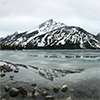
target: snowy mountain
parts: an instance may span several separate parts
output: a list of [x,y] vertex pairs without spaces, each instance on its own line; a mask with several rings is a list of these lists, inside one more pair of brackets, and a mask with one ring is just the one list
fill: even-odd
[[49,19],[51,20],[48,20],[38,26],[34,29],[30,31],[28,31],[21,33],[16,32],[12,35],[8,36],[0,41],[1,44],[4,45],[22,45],[29,49],[33,48],[38,49],[38,48],[53,49],[63,49],[61,48],[66,49],[95,49],[100,48],[100,42],[97,34],[97,36],[96,36],[92,34],[89,33],[83,29],[79,27],[71,26],[67,26],[63,23],[58,22],[54,21],[52,20],[54,19]]
[[97,37],[99,40],[100,42],[100,32],[99,34],[98,32]]

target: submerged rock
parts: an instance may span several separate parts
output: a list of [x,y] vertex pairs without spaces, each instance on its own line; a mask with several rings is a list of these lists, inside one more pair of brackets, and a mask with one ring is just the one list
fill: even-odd
[[5,74],[1,74],[0,76],[3,77],[5,76]]
[[45,100],[54,100],[54,97],[51,95],[49,95],[45,97]]
[[1,100],[7,100],[3,98],[2,98]]
[[27,88],[21,88],[20,93],[21,95],[26,96],[27,96],[28,90],[27,92]]
[[6,73],[8,71],[5,69],[3,69],[3,72]]
[[19,69],[15,69],[14,72],[17,73],[18,73]]
[[30,85],[32,86],[36,86],[36,82],[35,84]]
[[34,90],[32,86],[28,89],[32,92],[34,91]]
[[67,85],[65,85],[61,87],[61,91],[63,92],[66,92],[68,89]]
[[14,97],[18,96],[19,92],[19,90],[15,88],[11,88],[9,91],[9,95],[12,97]]
[[59,92],[59,87],[55,86],[54,85],[53,91],[55,92]]
[[33,95],[33,98],[36,99],[40,97],[40,95],[38,91],[35,91]]
[[48,94],[45,90],[42,94],[42,96],[47,96]]
[[8,92],[10,90],[10,86],[8,85],[6,86],[5,87],[5,91]]
[[73,98],[69,97],[65,100],[73,100],[71,99]]
[[10,76],[11,80],[13,80],[14,76]]
[[22,89],[22,86],[18,86],[17,89],[20,90]]

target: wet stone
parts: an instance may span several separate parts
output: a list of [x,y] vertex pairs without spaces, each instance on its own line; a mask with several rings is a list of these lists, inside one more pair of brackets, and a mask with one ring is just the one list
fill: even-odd
[[42,92],[41,91],[41,89],[37,87],[34,87],[34,91]]
[[66,92],[68,89],[67,85],[65,85],[61,87],[61,91],[63,92]]
[[33,93],[33,98],[36,99],[40,97],[40,95],[38,91],[35,91],[34,95]]
[[54,85],[53,91],[55,92],[59,92],[59,87],[55,86]]
[[10,90],[10,86],[8,85],[6,86],[5,87],[5,91],[8,92]]
[[3,98],[2,98],[1,100],[7,100]]
[[47,96],[48,94],[45,90],[42,94],[42,96]]
[[10,76],[11,80],[13,80],[14,76]]
[[80,94],[82,94],[82,92],[80,91],[76,91]]
[[22,86],[18,86],[17,89],[20,90],[22,89]]
[[71,99],[73,98],[69,97],[65,100],[73,100]]
[[8,71],[5,69],[2,71],[5,73]]
[[29,89],[32,93],[34,91],[33,87],[30,87]]
[[45,97],[45,100],[54,100],[54,97],[51,95],[49,95]]
[[9,95],[12,97],[14,97],[18,96],[19,92],[19,90],[15,88],[11,88],[9,91]]
[[19,73],[17,72],[20,70],[16,69],[14,71],[15,73]]
[[26,96],[27,96],[28,90],[27,92],[27,88],[21,88],[20,93],[21,95]]
[[6,70],[9,72],[14,71],[12,70],[14,69],[10,68]]
[[5,76],[5,74],[1,74],[0,76],[3,77]]
[[32,86],[36,86],[36,82],[35,84],[30,85]]

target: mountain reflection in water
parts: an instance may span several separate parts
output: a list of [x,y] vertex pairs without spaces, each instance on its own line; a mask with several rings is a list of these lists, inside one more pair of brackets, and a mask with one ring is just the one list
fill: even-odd
[[35,68],[36,73],[41,76],[48,80],[52,81],[56,78],[58,77],[58,78],[66,76],[67,74],[80,73],[83,71],[84,71],[84,69],[80,69],[72,70],[73,69],[69,70],[55,69],[48,69],[35,67],[30,65],[30,68],[31,66],[34,70]]

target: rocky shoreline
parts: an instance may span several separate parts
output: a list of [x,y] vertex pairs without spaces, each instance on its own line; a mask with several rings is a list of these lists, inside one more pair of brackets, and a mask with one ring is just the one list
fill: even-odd
[[[54,100],[54,96],[49,94],[47,91],[43,91],[40,95],[40,91],[42,91],[38,88],[36,82],[35,84],[31,84],[32,85],[31,86],[27,88],[22,86],[13,87],[10,85],[5,86],[5,92],[8,92],[10,97],[17,97],[17,96],[25,98],[26,97],[34,97],[32,98],[37,99],[41,96],[44,97],[44,100]],[[14,73],[18,73],[19,72],[19,68],[14,68],[16,69],[11,68],[11,66],[7,65],[3,64],[5,65],[0,65],[0,72],[2,72],[4,73],[0,74],[1,77],[5,77],[7,72],[11,72],[14,71]],[[66,92],[68,89],[67,85],[63,85],[61,88],[56,86],[53,86],[55,87],[51,90],[56,93],[60,91],[61,89],[62,92]],[[31,83],[28,82],[20,81],[16,81],[13,83],[22,83],[29,84]],[[13,80],[14,76],[10,76],[10,79]],[[0,99],[2,100],[6,100],[8,99],[2,98]],[[73,100],[71,99],[67,98],[69,99],[65,99],[68,100]],[[29,91],[31,92],[28,92]]]
[[[12,66],[9,65],[11,64],[2,64],[4,65],[0,65],[0,78],[4,80],[5,77],[9,76],[8,79],[9,80],[11,81],[11,85],[10,83],[6,83],[8,84],[4,86],[3,84],[3,90],[5,94],[5,96],[0,96],[0,99],[3,100],[32,100],[36,99],[37,100],[58,100],[57,98],[59,98],[59,100],[95,100],[99,100],[99,91],[100,93],[99,87],[97,90],[94,83],[93,85],[92,81],[88,84],[92,83],[89,87],[87,83],[85,85],[86,80],[84,78],[84,81],[79,84],[78,82],[74,82],[70,87],[69,83],[67,87],[67,83],[62,85],[52,85],[52,89],[51,86],[49,89],[49,85],[45,87],[43,88],[45,89],[40,88],[42,87],[38,85],[40,84],[44,84],[40,82],[42,81],[38,81],[41,83],[36,82],[32,82],[24,80],[24,79],[20,81],[21,80],[16,81],[15,79],[18,74],[20,77],[19,72],[20,74],[22,69],[17,66],[12,67]],[[64,70],[64,72],[68,74],[71,73],[71,74],[75,73],[76,71],[66,71]],[[63,71],[59,70],[55,70],[62,73]],[[42,73],[41,74],[39,73],[39,74],[44,76],[44,74]],[[77,71],[77,73],[80,73],[80,69],[79,71]],[[37,70],[38,69],[34,67],[34,69],[35,69]],[[44,71],[39,70],[40,73],[40,71],[42,72]],[[47,71],[48,75],[50,74]],[[7,74],[12,73],[9,75]],[[31,67],[33,68],[32,65]],[[28,70],[26,67],[25,68]],[[56,95],[57,97],[54,96]],[[62,99],[65,98],[67,99]],[[83,71],[82,69],[81,71]],[[47,84],[46,82],[45,84]],[[56,76],[57,78],[57,75]],[[16,85],[13,85],[14,84]],[[89,89],[86,89],[87,88]]]

